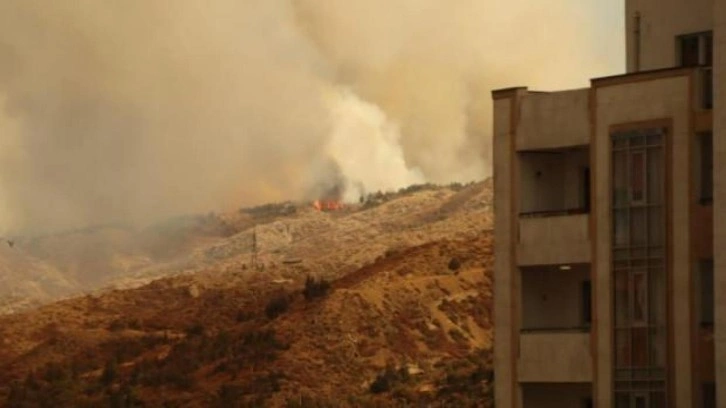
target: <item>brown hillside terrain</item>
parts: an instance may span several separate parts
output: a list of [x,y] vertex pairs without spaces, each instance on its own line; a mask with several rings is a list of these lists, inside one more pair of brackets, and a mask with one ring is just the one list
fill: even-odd
[[[273,207],[262,209],[268,213],[242,212],[221,217],[227,227],[239,231],[227,237],[206,238],[191,248],[187,257],[124,276],[118,285],[128,287],[58,302],[35,310],[12,314],[0,319],[0,400],[11,406],[384,406],[418,402],[452,406],[490,406],[491,294],[491,185],[488,181],[463,188],[434,188],[371,199],[367,205],[327,214],[300,207],[281,215]],[[252,235],[256,236],[262,267],[253,268],[250,262]],[[176,275],[147,283],[151,278],[166,274]]]

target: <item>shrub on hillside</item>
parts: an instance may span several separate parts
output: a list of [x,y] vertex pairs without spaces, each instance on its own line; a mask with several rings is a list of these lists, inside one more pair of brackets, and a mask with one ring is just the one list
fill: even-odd
[[200,336],[204,335],[205,331],[205,330],[204,326],[200,323],[196,323],[186,329],[186,334],[191,337],[192,336]]
[[459,183],[461,182],[456,182],[449,184],[448,188],[455,192],[458,192],[462,190],[466,187],[470,185],[471,185],[471,183],[465,184]]
[[290,303],[290,297],[285,293],[272,298],[265,307],[265,313],[268,318],[272,320],[285,313],[289,309]]
[[457,271],[461,267],[461,263],[459,259],[454,257],[455,258],[451,258],[448,264],[448,266],[449,270],[453,271]]
[[303,291],[303,294],[306,300],[310,301],[311,300],[320,297],[324,297],[330,289],[330,284],[324,279],[317,280],[309,276],[308,276],[305,283],[305,287]]
[[107,386],[112,384],[116,380],[118,373],[118,367],[117,363],[115,359],[112,359],[107,362],[101,375],[100,380],[102,384]]
[[109,324],[108,329],[113,332],[116,332],[124,330],[141,330],[141,322],[137,319],[128,319],[120,318],[116,319]]
[[212,406],[225,408],[229,407],[250,406],[254,407],[261,406],[269,406],[266,402],[272,395],[281,389],[281,385],[280,381],[286,377],[282,374],[273,372],[266,375],[256,377],[249,381],[226,384],[222,385],[217,392],[216,400]]
[[138,397],[136,391],[130,385],[126,385],[117,390],[111,390],[106,398],[105,405],[110,408],[128,408],[143,407],[144,405],[143,401]]
[[379,374],[369,387],[369,391],[374,394],[386,393],[392,390],[397,383],[405,382],[409,380],[409,374],[406,367],[402,367],[397,370],[393,366],[389,366],[383,371],[385,372]]
[[241,323],[247,322],[253,320],[255,316],[254,315],[253,313],[245,310],[239,310],[236,317],[236,322]]

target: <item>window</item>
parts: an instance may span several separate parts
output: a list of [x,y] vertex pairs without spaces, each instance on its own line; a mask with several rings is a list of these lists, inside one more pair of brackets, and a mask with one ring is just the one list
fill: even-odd
[[700,320],[702,325],[714,325],[714,270],[713,259],[708,260],[704,260],[700,262],[700,311]]
[[684,35],[677,37],[677,41],[679,65],[685,67],[704,65],[709,67],[712,63],[713,53],[713,39],[712,32],[699,33]]
[[700,179],[701,201],[702,204],[711,203],[713,196],[713,137],[711,132],[699,134],[700,147],[701,181]]
[[630,159],[631,169],[630,167],[631,175],[630,173],[631,183],[631,202],[637,204],[641,204],[645,202],[645,177],[646,173],[645,168],[645,151],[631,151]]
[[632,321],[633,325],[643,326],[647,324],[648,309],[647,292],[647,274],[643,271],[638,271],[633,273],[632,289],[633,297],[633,308]]
[[633,403],[634,408],[648,408],[648,398],[647,394],[638,394],[640,395],[635,395],[633,399],[634,405]]
[[582,196],[581,201],[583,210],[588,212],[590,211],[591,201],[591,191],[590,170],[589,166],[582,169],[581,175],[582,179],[581,184],[582,185],[581,192]]
[[587,280],[582,283],[581,289],[582,309],[582,320],[585,325],[588,326],[591,324],[592,313],[591,282]]
[[667,387],[667,364],[666,357],[668,323],[667,316],[667,273],[665,252],[666,244],[666,171],[665,152],[668,128],[645,128],[618,132],[611,135],[612,161],[612,259],[614,328],[613,333],[613,371],[615,407],[633,407],[651,408],[664,406]]
[[593,408],[593,399],[591,398],[584,398],[582,401],[582,407],[585,408]]
[[615,406],[615,408],[630,408],[630,402],[628,394],[624,393],[620,393],[616,395]]
[[[615,408],[660,408],[664,406],[659,404],[655,400],[651,400],[648,393],[640,393],[629,395],[626,393],[617,393],[615,401]],[[652,405],[648,403],[652,401]]]

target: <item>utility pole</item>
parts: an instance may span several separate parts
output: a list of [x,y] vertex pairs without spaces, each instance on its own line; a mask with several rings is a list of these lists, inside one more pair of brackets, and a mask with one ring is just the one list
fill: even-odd
[[251,266],[253,269],[257,269],[257,263],[258,259],[257,254],[258,256],[256,229],[256,227],[253,228],[252,241],[252,249]]

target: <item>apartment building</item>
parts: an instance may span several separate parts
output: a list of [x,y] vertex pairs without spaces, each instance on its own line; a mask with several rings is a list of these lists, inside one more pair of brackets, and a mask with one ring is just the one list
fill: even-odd
[[495,279],[495,391],[497,407],[572,408],[726,407],[726,251],[726,214],[726,0],[626,0],[627,74],[593,79],[589,88],[556,92],[537,92],[521,87],[493,91],[494,128],[493,132],[496,244]]

